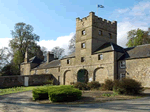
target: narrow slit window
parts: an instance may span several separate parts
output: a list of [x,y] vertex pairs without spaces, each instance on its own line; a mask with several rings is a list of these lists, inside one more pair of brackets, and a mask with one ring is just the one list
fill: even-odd
[[67,64],[70,64],[70,60],[68,58],[67,60]]
[[84,62],[85,60],[85,58],[83,57],[81,57],[81,62]]
[[99,35],[102,35],[102,31],[100,29],[99,31]]
[[103,59],[103,55],[101,54],[98,55],[98,60],[102,60]]
[[82,43],[81,46],[81,48],[85,48],[85,43]]
[[82,35],[85,35],[86,33],[84,29],[82,32]]
[[109,33],[109,38],[112,39],[112,35],[113,34]]

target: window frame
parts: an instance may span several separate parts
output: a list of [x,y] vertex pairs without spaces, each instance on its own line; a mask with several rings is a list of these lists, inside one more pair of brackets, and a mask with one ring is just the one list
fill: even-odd
[[[98,54],[98,60],[103,60],[103,54]],[[102,57],[101,58],[101,56],[102,56]]]
[[112,35],[113,34],[109,33],[109,38],[112,39]]
[[81,57],[81,62],[85,62],[85,57]]
[[67,59],[67,64],[70,64],[70,59]]
[[[120,62],[120,68],[126,68],[126,64],[125,60],[121,61]],[[122,66],[122,62],[124,62],[124,66]]]
[[[101,37],[102,35],[102,30],[99,30],[98,33]],[[100,33],[101,31],[101,35]]]
[[[81,42],[81,48],[84,49],[86,48],[86,45],[84,41],[82,44]],[[84,44],[84,48],[83,46]]]
[[81,34],[84,35],[86,35],[86,33],[85,29],[83,30],[82,30]]

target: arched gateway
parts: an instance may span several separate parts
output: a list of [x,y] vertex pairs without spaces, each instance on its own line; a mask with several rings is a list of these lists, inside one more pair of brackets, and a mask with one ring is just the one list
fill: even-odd
[[77,74],[77,82],[82,82],[87,83],[88,81],[88,71],[85,69],[80,69]]

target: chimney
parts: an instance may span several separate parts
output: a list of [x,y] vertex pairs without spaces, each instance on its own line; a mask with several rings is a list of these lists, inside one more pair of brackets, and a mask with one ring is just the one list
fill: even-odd
[[28,48],[27,47],[25,54],[24,62],[27,63],[29,62],[28,52]]
[[55,59],[54,56],[55,55],[49,52],[47,54],[47,63],[50,62]]

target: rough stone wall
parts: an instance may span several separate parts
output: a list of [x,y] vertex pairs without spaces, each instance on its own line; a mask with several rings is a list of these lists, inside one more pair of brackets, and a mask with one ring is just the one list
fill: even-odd
[[[95,54],[88,57],[88,58],[87,60],[85,56],[85,62],[81,63],[83,62],[79,61],[75,62],[76,59],[74,58],[70,58],[70,64],[67,64],[67,59],[65,59],[61,60],[61,65],[62,65],[61,69],[62,79],[63,84],[65,84],[65,81],[70,80],[70,82],[66,82],[69,83],[71,82],[74,81],[72,82],[77,82],[77,75],[79,70],[82,69],[86,69],[88,71],[89,79],[95,80],[94,79],[95,75],[97,77],[96,80],[97,80],[102,83],[103,83],[105,79],[110,79],[114,80],[114,52],[105,52],[107,53],[102,53],[103,55],[103,60],[98,60],[98,54]],[[65,76],[67,73],[67,79],[65,80]],[[102,68],[104,69],[101,69]],[[68,72],[69,71],[71,72]]]
[[129,77],[141,82],[144,87],[150,87],[150,58],[139,58],[141,59],[136,59],[126,60],[126,67],[125,69],[121,69],[119,66],[119,74],[123,72],[124,73],[126,73],[126,77]]
[[[58,81],[58,77],[60,77],[60,79],[62,78],[61,75],[60,71],[60,67],[54,67],[56,68],[51,68],[47,69],[47,71],[46,73],[46,69],[38,69],[36,70],[38,75],[49,74],[51,74],[53,76],[55,84],[61,83],[60,84],[62,83],[61,80],[59,82]],[[31,71],[31,75],[34,75],[35,73],[35,69],[32,69]]]
[[21,74],[22,75],[30,75],[31,66],[30,63],[25,63],[21,65],[20,69],[21,71],[20,70]]
[[44,84],[47,80],[52,78],[52,76],[50,75],[18,75],[16,76],[1,76],[0,79],[0,88],[5,88],[17,86],[24,86],[24,79],[25,77],[29,77],[29,83],[30,87],[32,85],[39,85]]

